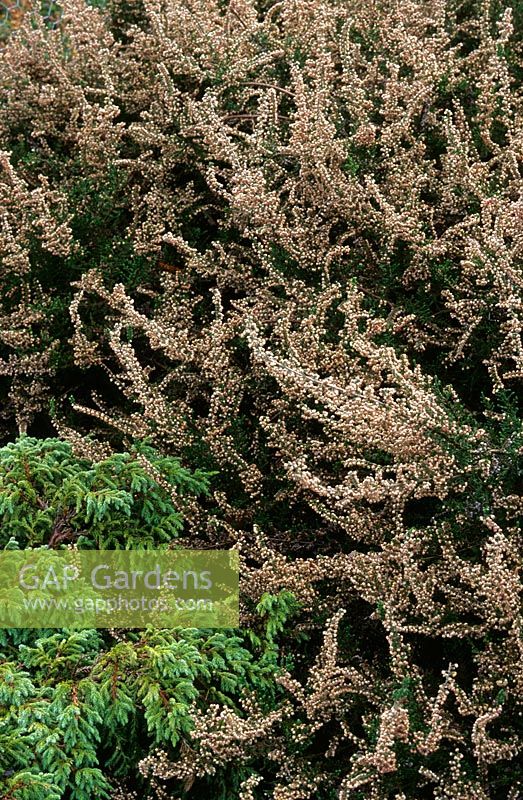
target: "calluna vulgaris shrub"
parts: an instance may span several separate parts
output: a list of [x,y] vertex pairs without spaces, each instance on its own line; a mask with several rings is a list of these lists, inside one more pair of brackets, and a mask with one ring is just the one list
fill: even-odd
[[[2,729],[3,800],[89,797],[234,800],[515,800],[523,796],[522,431],[520,407],[523,370],[523,3],[499,0],[111,0],[95,6],[63,0],[58,25],[28,8],[2,46],[0,57],[1,264],[0,359],[3,436],[45,461],[66,452],[84,492],[89,469],[107,477],[116,462],[156,483],[157,518],[147,546],[175,539],[176,546],[237,548],[241,558],[241,628],[235,632],[7,632],[3,640]],[[49,544],[54,519],[36,523],[37,508],[30,492],[22,514],[39,534],[20,545]],[[208,493],[168,493],[181,470],[208,479]],[[58,436],[61,443],[38,455],[33,437]],[[116,505],[105,518],[112,537],[121,524]],[[13,483],[2,477],[2,514]],[[9,540],[23,530],[9,517]],[[130,540],[140,546],[137,515]],[[108,531],[91,532],[99,545]]]

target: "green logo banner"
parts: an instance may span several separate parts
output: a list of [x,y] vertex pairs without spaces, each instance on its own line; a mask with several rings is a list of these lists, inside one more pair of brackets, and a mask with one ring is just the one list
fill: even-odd
[[237,551],[197,550],[130,551],[118,550],[51,550],[42,548],[29,550],[0,552],[0,628],[139,628],[151,625],[158,627],[237,627],[239,623],[239,559]]

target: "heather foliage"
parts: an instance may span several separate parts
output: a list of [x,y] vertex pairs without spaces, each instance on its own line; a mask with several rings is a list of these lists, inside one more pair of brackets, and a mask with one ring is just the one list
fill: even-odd
[[[118,770],[98,752],[99,790],[131,798],[131,780],[141,780],[138,796],[165,798],[206,795],[234,800],[421,800],[515,799],[520,797],[523,695],[521,584],[523,306],[522,301],[523,5],[496,0],[377,2],[322,0],[110,0],[95,7],[80,0],[64,0],[58,26],[27,10],[0,53],[1,256],[0,349],[5,433],[54,431],[90,469],[107,478],[111,465],[124,464],[125,481],[144,470],[149,480],[201,470],[213,474],[208,493],[186,498],[182,506],[156,489],[174,523],[159,528],[186,546],[238,547],[242,561],[242,646],[262,675],[245,695],[231,684],[232,705],[205,694],[176,740],[157,739],[154,753],[138,736],[136,757]],[[42,761],[32,772],[58,792],[65,784]],[[120,525],[117,506],[107,511],[107,527]],[[46,690],[37,673],[29,673],[35,693]],[[266,680],[267,658],[276,672]]]

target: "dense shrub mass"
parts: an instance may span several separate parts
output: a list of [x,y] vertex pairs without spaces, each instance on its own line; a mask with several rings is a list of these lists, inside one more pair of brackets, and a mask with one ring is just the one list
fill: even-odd
[[[7,631],[2,639],[1,723],[3,800],[92,797],[233,800],[514,800],[523,796],[522,429],[520,406],[523,371],[523,4],[494,0],[110,0],[106,3],[62,0],[59,24],[29,7],[0,51],[0,364],[4,449],[0,454],[2,546],[116,546],[236,547],[242,556],[240,631],[59,632]],[[86,494],[96,474],[132,507],[131,518],[109,503],[97,523],[80,515],[67,521],[68,538],[56,540],[56,508],[45,515],[36,500],[60,497],[60,470],[68,468]],[[28,459],[54,463],[55,481],[36,490],[24,466]],[[149,521],[129,485],[147,480],[155,513]],[[10,498],[24,480],[29,488],[10,506]],[[117,671],[117,692],[107,689],[112,669]]]
[[[265,593],[252,609],[257,622],[245,631],[187,629],[131,631],[5,629],[0,632],[0,768],[2,772],[2,797],[26,800],[87,800],[111,797],[112,777],[135,778],[155,746],[186,747],[184,736],[194,736],[213,707],[221,706],[231,717],[245,709],[259,714],[275,705],[277,690],[273,677],[282,662],[275,636],[298,607],[292,594],[284,591],[274,596]],[[0,509],[2,549],[17,550],[27,546],[57,549],[72,543],[83,549],[160,549],[173,545],[183,518],[180,511],[189,493],[207,492],[207,476],[198,471],[192,475],[173,458],[157,458],[150,447],[140,445],[130,453],[116,454],[95,463],[74,456],[69,443],[55,439],[35,439],[25,436],[0,450]],[[220,776],[215,796],[227,797],[241,775],[233,775],[230,781]],[[153,469],[159,473],[159,484],[150,476]],[[271,713],[278,720],[283,711],[279,708]]]

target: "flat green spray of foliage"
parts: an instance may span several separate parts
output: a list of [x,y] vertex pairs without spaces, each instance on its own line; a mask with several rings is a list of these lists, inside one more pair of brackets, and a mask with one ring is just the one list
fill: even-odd
[[[145,443],[140,443],[128,452],[114,454],[96,463],[74,455],[71,444],[57,439],[39,439],[23,436],[0,449],[0,544],[4,547],[33,547],[45,544],[75,543],[81,548],[110,549],[144,549],[168,542],[178,535],[183,527],[183,516],[169,492],[169,486],[179,497],[178,506],[183,507],[184,497],[208,492],[210,475],[200,470],[191,472],[181,466],[177,459],[162,456]],[[157,470],[164,481],[161,487],[152,476],[149,469]]]
[[[109,797],[117,778],[141,782],[138,764],[154,747],[164,746],[171,754],[184,745],[192,728],[194,710],[214,703],[242,713],[238,701],[245,692],[258,695],[266,708],[275,698],[274,676],[279,658],[276,637],[294,608],[291,596],[266,597],[257,610],[259,624],[248,631],[188,629],[128,631],[4,629],[0,633],[0,795],[13,800],[89,800]],[[80,548],[164,548],[183,528],[183,514],[175,509],[168,491],[152,479],[136,459],[140,453],[182,497],[208,491],[209,476],[202,471],[188,472],[176,459],[163,457],[143,443],[129,453],[116,454],[96,463],[74,455],[70,444],[57,439],[39,440],[25,436],[0,449],[0,513],[3,549],[42,547],[64,547],[71,543]]]

